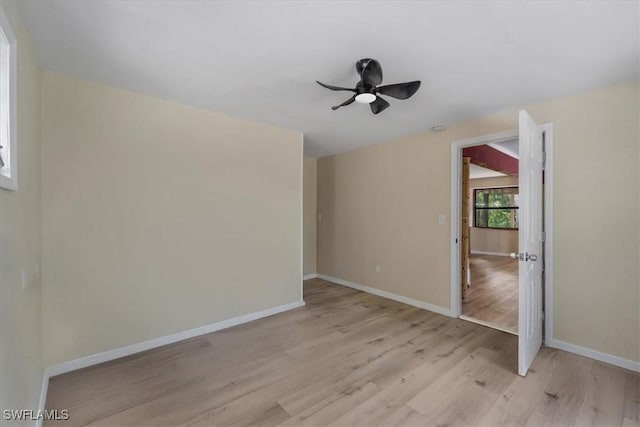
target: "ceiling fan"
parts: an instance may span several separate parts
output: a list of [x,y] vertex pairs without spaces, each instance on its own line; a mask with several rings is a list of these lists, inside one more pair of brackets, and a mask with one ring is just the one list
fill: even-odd
[[383,79],[382,68],[377,60],[369,58],[359,60],[356,64],[356,69],[361,79],[354,89],[340,87],[326,84],[316,81],[320,85],[328,89],[336,91],[349,91],[354,92],[353,96],[339,105],[331,107],[333,111],[341,107],[349,105],[354,102],[369,104],[373,114],[377,114],[386,109],[390,104],[379,95],[384,95],[399,99],[407,99],[414,95],[421,85],[421,81],[416,81],[380,86]]

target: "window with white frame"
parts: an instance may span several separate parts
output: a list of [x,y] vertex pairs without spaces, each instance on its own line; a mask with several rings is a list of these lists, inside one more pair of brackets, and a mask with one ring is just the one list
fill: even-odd
[[16,40],[3,11],[0,8],[0,187],[11,190],[17,190],[17,170],[16,121]]

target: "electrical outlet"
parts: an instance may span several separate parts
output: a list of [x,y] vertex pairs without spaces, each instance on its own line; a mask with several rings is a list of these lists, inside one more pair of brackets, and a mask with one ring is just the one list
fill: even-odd
[[380,264],[376,264],[375,266],[375,270],[376,274],[380,274],[381,272],[381,266]]

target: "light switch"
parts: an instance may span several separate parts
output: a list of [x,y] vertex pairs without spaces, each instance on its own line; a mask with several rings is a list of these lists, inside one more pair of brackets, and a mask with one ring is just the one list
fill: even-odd
[[439,214],[438,219],[438,224],[441,225],[445,225],[446,223],[446,216],[443,214]]

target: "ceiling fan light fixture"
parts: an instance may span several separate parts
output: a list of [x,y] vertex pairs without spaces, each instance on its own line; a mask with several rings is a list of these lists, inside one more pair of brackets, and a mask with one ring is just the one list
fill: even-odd
[[356,96],[355,99],[356,102],[364,104],[369,104],[375,101],[376,97],[377,96],[371,93],[361,93]]
[[391,105],[380,95],[388,96],[402,100],[407,99],[414,95],[422,83],[418,80],[409,82],[380,86],[383,80],[382,69],[378,61],[370,58],[360,59],[356,64],[356,70],[361,79],[354,88],[348,88],[331,85],[316,81],[317,84],[327,89],[334,91],[345,91],[354,93],[351,97],[340,104],[330,107],[334,111],[338,109],[352,104],[355,102],[362,104],[369,104],[372,114],[379,114]]

